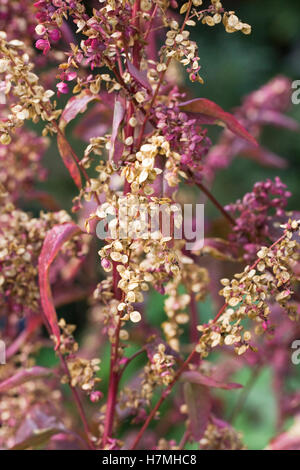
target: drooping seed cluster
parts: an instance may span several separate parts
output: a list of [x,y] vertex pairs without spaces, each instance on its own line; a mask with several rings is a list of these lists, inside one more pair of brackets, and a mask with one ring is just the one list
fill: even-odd
[[65,319],[60,319],[59,324],[61,331],[59,351],[66,357],[66,362],[68,370],[68,374],[65,374],[62,378],[62,383],[68,383],[73,387],[78,387],[89,395],[92,401],[98,401],[96,387],[101,380],[96,375],[100,369],[99,365],[101,361],[97,358],[91,359],[81,358],[77,355],[79,346],[75,340],[73,334],[76,328],[76,325],[66,324]]
[[22,126],[25,120],[30,119],[36,124],[40,119],[49,123],[45,129],[45,135],[51,128],[51,121],[57,119],[60,114],[60,110],[55,110],[55,103],[51,103],[50,99],[55,93],[51,90],[45,90],[39,82],[39,78],[33,71],[33,65],[30,61],[29,55],[26,52],[26,48],[23,42],[17,39],[7,40],[6,32],[0,32],[0,74],[3,78],[2,82],[4,85],[1,91],[5,100],[9,100],[9,107],[6,115],[1,116],[0,125],[0,143],[6,145],[11,142],[11,134],[16,129]]
[[283,226],[284,234],[271,248],[263,247],[257,253],[258,259],[251,267],[247,266],[243,272],[235,275],[234,280],[225,279],[221,281],[224,287],[219,293],[225,297],[226,308],[218,320],[207,325],[202,325],[198,327],[202,335],[199,341],[198,352],[205,357],[208,353],[209,349],[224,344],[228,346],[234,345],[235,352],[239,355],[245,353],[251,344],[251,335],[250,331],[244,331],[243,320],[249,318],[257,323],[256,333],[260,333],[268,329],[268,319],[270,312],[269,301],[276,301],[287,313],[292,318],[297,319],[297,308],[294,303],[289,301],[293,292],[293,283],[297,281],[297,276],[294,272],[295,265],[299,259],[299,245],[293,236],[299,229],[299,221],[293,220]]

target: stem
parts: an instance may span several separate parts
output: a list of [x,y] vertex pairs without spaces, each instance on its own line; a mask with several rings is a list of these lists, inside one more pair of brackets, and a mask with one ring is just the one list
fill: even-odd
[[219,318],[224,312],[227,306],[226,302],[221,308],[213,320],[212,324],[213,323],[216,323]]
[[186,430],[180,442],[178,448],[179,446],[179,450],[183,450],[191,435],[191,432],[188,430]]
[[123,375],[124,372],[127,367],[135,358],[139,356],[143,353],[147,351],[145,350],[147,349],[143,348],[139,350],[138,351],[128,358],[127,359],[123,366],[123,367],[120,372],[120,376]]
[[163,403],[172,390],[175,384],[176,384],[182,373],[188,365],[193,359],[196,353],[196,349],[194,348],[188,357],[177,372],[174,377],[172,381],[162,393],[160,398],[148,416],[144,424],[137,435],[132,446],[131,446],[130,450],[134,450],[140,441],[144,433],[148,427],[150,423],[155,416],[162,403]]
[[118,388],[119,380],[119,374],[115,370],[115,355],[112,353],[110,369],[109,387],[107,404],[106,409],[106,414],[102,444],[104,449],[107,443],[107,442],[111,435],[112,431],[116,404]]
[[231,224],[235,227],[236,223],[234,219],[223,207],[217,200],[209,190],[201,183],[196,183],[199,188],[211,201],[217,208],[222,214],[229,222]]
[[[119,314],[115,337],[115,341],[111,348],[110,376],[109,379],[108,397],[102,444],[104,449],[109,438],[111,437],[112,433],[115,411],[117,400],[118,388],[121,376],[121,372],[119,368],[118,360],[119,338],[121,322]],[[117,263],[113,263],[113,286],[115,297],[117,300],[121,301],[123,296],[122,291],[118,288],[119,274],[117,270]],[[140,20],[139,22],[140,0],[136,0],[133,6],[132,15],[132,24],[136,31],[139,32]],[[140,54],[140,47],[139,40],[135,40],[132,49],[133,64],[139,70]],[[134,113],[134,107],[131,101],[128,104],[127,116],[128,122]],[[134,128],[128,124],[125,131],[126,137],[134,137]],[[113,66],[113,70],[118,79],[125,84],[119,72]],[[126,194],[130,191],[130,186],[127,181],[125,183],[123,193]]]
[[[91,441],[90,436],[91,433],[85,413],[78,391],[71,383],[71,375],[65,358],[61,352],[57,349],[57,354],[59,358],[64,371],[67,376],[69,380],[69,386],[71,390],[79,415],[83,424],[84,429],[88,445],[91,450],[96,450],[93,442]],[[49,324],[47,320],[45,320],[44,323],[50,337],[51,337],[51,330]]]
[[152,29],[152,24],[156,15],[158,8],[158,4],[155,4],[153,11],[151,15],[151,17],[149,21],[147,30],[144,37],[144,41],[147,41],[149,35]]
[[[109,438],[111,437],[114,419],[116,403],[117,402],[118,384],[119,386],[120,375],[118,369],[118,355],[119,341],[120,325],[121,323],[119,314],[118,323],[116,329],[115,338],[115,342],[111,346],[111,351],[110,372],[108,390],[108,398],[107,402],[103,436],[102,440],[102,444],[103,448],[105,447]],[[116,299],[121,300],[122,294],[120,290],[117,286],[118,273],[114,264],[113,277],[113,282],[115,295]]]
[[195,297],[195,295],[192,291],[190,294],[191,299],[190,304],[190,341],[193,343],[197,342],[198,338],[198,333],[197,329],[198,321],[198,316],[197,303]]
[[[147,111],[141,128],[137,146],[137,148],[140,148],[142,142],[145,129],[147,122],[149,119],[157,97],[161,86],[163,82],[165,74],[169,66],[172,59],[172,55],[167,59],[166,64],[166,69],[160,73],[159,80],[154,93],[148,109]],[[192,5],[192,0],[189,0],[189,5],[182,25],[180,29],[180,34],[183,31],[187,20],[188,20]]]
[[92,450],[96,450],[96,449],[93,443],[90,438],[90,434],[91,434],[88,423],[80,397],[77,389],[71,385],[71,377],[67,364],[65,357],[59,352],[58,351],[58,355],[61,362],[64,370],[69,379],[69,384],[74,400],[76,404],[79,415],[83,424],[89,447]]
[[21,347],[30,337],[34,332],[29,331],[25,328],[20,334],[13,342],[9,347],[6,352],[6,360],[10,359],[10,358],[16,354]]

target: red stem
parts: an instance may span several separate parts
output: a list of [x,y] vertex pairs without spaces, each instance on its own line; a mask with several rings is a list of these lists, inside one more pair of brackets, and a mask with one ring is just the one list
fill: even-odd
[[[139,149],[142,143],[144,133],[147,122],[149,119],[153,108],[157,97],[161,86],[163,82],[166,71],[168,68],[172,59],[172,55],[167,59],[166,64],[166,69],[160,73],[159,80],[152,98],[151,102],[147,111],[141,128],[137,146]],[[188,20],[192,5],[192,0],[189,0],[188,10],[187,11],[182,25],[180,29],[180,33],[183,31],[187,20]]]
[[[79,415],[81,419],[85,432],[88,445],[91,450],[96,450],[94,443],[91,441],[90,437],[91,433],[86,415],[85,414],[84,408],[81,401],[80,396],[76,387],[72,386],[71,381],[71,375],[65,358],[61,352],[57,349],[57,354],[59,358],[65,374],[66,374],[69,380],[69,386],[71,390],[77,409]],[[47,320],[45,319],[44,323],[50,337],[51,337],[51,329]]]
[[224,208],[217,200],[209,190],[201,183],[197,183],[197,185],[201,190],[211,201],[223,215],[229,222],[231,225],[235,226],[236,224],[235,220],[234,219]]
[[190,436],[191,436],[191,432],[188,430],[186,430],[179,444],[179,450],[183,450],[185,447],[185,446],[189,440]]
[[115,365],[116,359],[115,355],[113,352],[113,344],[112,347],[109,383],[108,398],[106,408],[106,415],[103,434],[102,443],[104,449],[110,437],[112,432],[117,396],[119,380],[119,374],[115,369],[116,363]]
[[[215,323],[224,312],[227,306],[226,302],[221,308],[214,319],[213,318],[213,323]],[[269,251],[270,250],[273,248],[283,240],[286,236],[286,232],[284,232],[284,234],[269,247]],[[257,264],[262,260],[259,258],[257,258],[255,262],[250,266],[249,271],[256,268]]]
[[96,449],[93,443],[90,438],[90,431],[88,423],[80,397],[77,389],[71,385],[71,376],[64,356],[59,352],[58,351],[58,355],[61,362],[66,375],[68,376],[70,382],[69,383],[70,388],[75,402],[77,407],[77,409],[84,427],[84,429],[88,443],[90,449],[93,450],[97,450]]
[[[115,411],[117,400],[118,388],[121,375],[118,362],[119,335],[121,322],[119,315],[115,336],[115,341],[111,348],[111,352],[110,373],[108,391],[108,396],[102,443],[104,449],[112,434]],[[118,288],[119,276],[117,269],[117,263],[113,263],[113,286],[115,298],[120,301],[122,300],[122,291]],[[132,14],[132,23],[136,31],[139,32],[139,20],[140,0],[136,0],[133,7]],[[138,40],[135,40],[132,51],[133,64],[139,69],[140,53],[140,45]],[[128,123],[134,112],[134,107],[131,101],[128,104],[127,115]],[[125,132],[126,138],[130,136],[134,137],[134,128],[128,124],[126,127]],[[126,194],[130,191],[130,186],[127,181],[125,181],[123,193]],[[119,78],[123,81],[123,80],[120,74],[115,69],[114,71]]]
[[[114,344],[112,342],[111,349],[110,372],[108,390],[108,396],[106,408],[106,413],[104,425],[104,430],[102,440],[102,446],[104,449],[108,441],[112,434],[115,411],[117,400],[118,387],[120,378],[118,367],[118,350],[119,346],[120,320],[120,315],[116,329]],[[113,265],[113,286],[116,300],[121,300],[122,296],[122,292],[118,287],[118,282],[119,276],[118,272],[116,268],[117,264],[115,262]]]
[[195,297],[195,295],[192,291],[190,294],[191,301],[190,299],[190,341],[193,343],[197,342],[198,338],[198,334],[197,327],[199,321],[198,316],[197,303]]
[[175,375],[172,381],[163,392],[160,398],[148,416],[144,424],[137,435],[132,446],[131,446],[130,450],[134,450],[137,446],[144,433],[148,427],[150,423],[155,416],[162,403],[163,403],[180,377],[182,373],[194,357],[196,353],[195,347],[193,350],[185,361]]

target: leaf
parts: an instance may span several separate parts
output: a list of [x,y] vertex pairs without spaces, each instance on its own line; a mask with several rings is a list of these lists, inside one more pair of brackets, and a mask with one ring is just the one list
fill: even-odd
[[185,112],[202,121],[200,122],[205,124],[205,119],[208,118],[207,124],[216,123],[221,120],[233,133],[242,138],[248,141],[252,144],[256,146],[258,145],[254,137],[247,132],[247,131],[232,114],[226,112],[219,106],[215,103],[207,99],[203,98],[197,98],[180,104],[180,108]]
[[31,190],[26,192],[26,198],[36,200],[47,209],[50,211],[58,211],[62,208],[61,207],[52,195],[49,194],[45,191],[37,190],[33,189]]
[[190,383],[186,382],[184,385],[184,392],[185,400],[188,409],[189,423],[190,430],[195,440],[198,441],[202,438],[207,426],[212,406],[212,402],[208,388],[204,386]]
[[118,96],[116,96],[114,108],[113,122],[112,127],[112,131],[110,147],[109,156],[109,161],[112,161],[114,155],[115,143],[120,125],[124,117],[125,111],[125,110]]
[[188,372],[183,372],[181,376],[181,380],[191,383],[201,385],[208,387],[218,388],[227,390],[238,389],[243,387],[243,386],[237,383],[228,383],[220,382],[211,377],[204,375],[201,373],[197,371],[186,371]]
[[241,155],[249,158],[258,162],[262,165],[269,167],[278,168],[286,168],[288,165],[287,161],[282,158],[274,153],[261,147],[257,147],[249,146],[241,151]]
[[77,434],[73,432],[66,433],[61,433],[53,435],[46,449],[47,450],[56,450],[54,451],[64,450],[62,451],[68,450],[72,451],[77,450],[88,450],[89,448],[88,446],[82,438],[82,437]]
[[29,447],[36,447],[48,441],[53,435],[64,432],[68,432],[63,425],[53,413],[53,410],[49,407],[45,410],[44,406],[42,410],[40,405],[35,405],[27,414],[16,433],[15,444],[10,450],[21,450],[26,449]]
[[16,373],[16,374],[1,382],[0,383],[0,393],[6,392],[6,391],[16,387],[28,381],[48,376],[52,374],[51,370],[43,367],[35,366],[29,369],[24,369]]
[[63,161],[71,176],[73,180],[79,189],[81,189],[82,184],[80,171],[77,164],[73,158],[72,154],[72,150],[68,142],[63,134],[58,133],[57,137],[57,141],[58,149]]
[[87,108],[87,105],[92,101],[99,100],[100,98],[89,90],[84,90],[80,93],[70,98],[65,107],[60,119],[59,128],[63,131],[68,123],[76,117],[79,113],[83,113]]
[[40,293],[45,323],[49,326],[52,333],[55,337],[57,341],[56,348],[57,349],[60,343],[60,330],[57,321],[57,317],[53,301],[49,279],[49,269],[54,260],[64,243],[77,234],[81,232],[80,228],[76,225],[72,223],[67,223],[63,225],[56,225],[48,232],[44,241],[38,264],[39,280]]
[[76,137],[89,143],[91,138],[103,136],[104,134],[108,132],[112,119],[113,111],[113,105],[114,101],[112,95],[109,95],[109,99],[107,99],[105,94],[101,93],[101,101],[94,106],[89,110],[87,112],[76,126],[75,125],[74,134]]
[[152,94],[152,89],[150,84],[148,81],[146,72],[139,70],[127,59],[127,62],[128,70],[130,74],[135,80],[138,83],[144,88],[149,91],[150,94]]
[[59,123],[59,127],[60,131],[57,135],[57,143],[59,152],[62,158],[64,163],[76,185],[80,189],[82,185],[80,172],[78,165],[73,156],[73,151],[70,145],[64,135],[64,131],[67,124],[76,117],[79,113],[83,113],[86,109],[89,102],[96,100],[100,100],[98,96],[91,93],[90,90],[85,90],[77,95],[72,97],[67,103],[61,116]]
[[294,131],[298,131],[300,130],[300,126],[298,122],[292,118],[284,115],[279,112],[272,110],[263,110],[258,116],[256,122],[266,125],[272,125],[277,127],[284,128]]

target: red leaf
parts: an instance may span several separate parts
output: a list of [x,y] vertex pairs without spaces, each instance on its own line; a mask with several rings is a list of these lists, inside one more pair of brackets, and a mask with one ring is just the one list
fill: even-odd
[[82,185],[81,182],[81,175],[77,163],[74,159],[72,149],[70,145],[66,139],[64,135],[64,130],[67,124],[76,117],[79,113],[83,113],[86,109],[88,103],[95,100],[99,100],[99,96],[92,94],[89,90],[85,90],[77,95],[72,97],[68,102],[61,116],[59,124],[60,131],[57,135],[57,143],[59,151],[64,163],[76,185],[80,189]]
[[284,128],[294,131],[299,131],[300,127],[298,122],[292,118],[284,115],[279,112],[272,110],[263,110],[258,116],[256,122],[266,125],[272,125],[277,127]]
[[200,385],[192,384],[188,382],[184,384],[184,391],[185,401],[187,405],[188,410],[189,422],[190,430],[195,440],[198,441],[202,438],[207,426],[212,406],[212,402],[208,388],[204,386]]
[[150,95],[152,93],[152,89],[150,84],[148,81],[146,72],[139,70],[128,60],[127,59],[127,64],[130,75],[134,78],[137,83],[138,83],[144,88],[149,91]]
[[89,90],[85,90],[78,94],[72,97],[67,103],[61,116],[59,124],[60,130],[64,130],[67,124],[76,117],[79,113],[83,113],[86,109],[89,102],[96,100],[100,100],[99,99],[98,95],[92,94]]
[[78,167],[72,156],[72,151],[70,146],[68,142],[63,134],[58,133],[57,137],[57,141],[58,149],[63,161],[71,176],[78,188],[80,189],[82,185],[81,179],[81,175]]
[[117,95],[116,98],[114,108],[113,122],[112,127],[112,131],[110,147],[109,156],[109,160],[112,161],[114,153],[115,145],[116,137],[117,139],[118,130],[123,119],[124,118],[125,110],[121,102],[118,97]]
[[41,253],[39,257],[38,269],[39,273],[39,283],[41,300],[44,316],[45,323],[49,326],[52,333],[55,337],[57,341],[56,349],[58,348],[60,341],[60,330],[57,321],[57,317],[53,301],[49,279],[49,270],[51,265],[61,248],[63,244],[75,235],[81,232],[80,228],[76,225],[72,223],[67,223],[63,225],[56,225],[48,232],[44,241]]
[[265,149],[261,147],[257,147],[249,146],[242,150],[241,153],[242,156],[245,156],[258,162],[262,165],[269,167],[280,168],[286,168],[288,165],[287,161],[282,158],[274,153]]
[[219,106],[215,103],[207,99],[203,98],[198,98],[183,103],[182,102],[180,106],[183,111],[188,113],[200,119],[203,124],[208,116],[208,124],[213,123],[211,122],[217,123],[217,121],[222,121],[233,133],[257,146],[258,145],[254,137],[247,132],[247,131],[232,114],[226,112]]
[[47,191],[36,190],[32,189],[34,190],[27,191],[26,196],[29,199],[37,200],[37,201],[50,211],[58,211],[62,208],[61,207],[55,199],[55,198],[46,192]]
[[50,406],[44,407],[41,409],[40,405],[35,405],[26,415],[26,416],[16,433],[15,444],[12,448],[12,450],[21,450],[26,449],[29,447],[38,447],[46,442],[54,435],[60,433],[68,433],[64,426],[54,414],[55,410],[50,408]]
[[35,366],[29,369],[24,369],[16,373],[16,374],[1,382],[0,383],[0,393],[6,392],[6,391],[16,387],[28,381],[36,379],[43,377],[46,377],[52,374],[51,370],[43,367]]
[[[74,134],[76,137],[89,143],[90,138],[102,136],[107,133],[110,126],[110,122],[112,121],[113,107],[113,97],[109,95],[111,102],[105,102],[107,99],[104,101],[103,94],[101,96],[101,101],[94,106],[89,110],[75,127]],[[104,95],[105,99],[107,97]]]
[[242,388],[242,385],[241,385],[237,383],[228,383],[220,382],[211,377],[203,375],[203,374],[197,371],[188,371],[183,373],[181,377],[183,381],[208,387],[219,388],[227,390],[237,389]]

